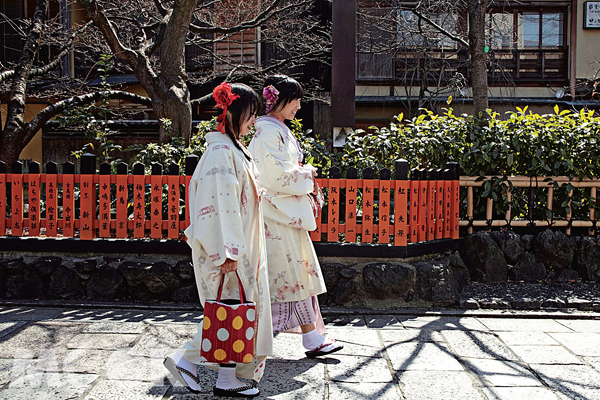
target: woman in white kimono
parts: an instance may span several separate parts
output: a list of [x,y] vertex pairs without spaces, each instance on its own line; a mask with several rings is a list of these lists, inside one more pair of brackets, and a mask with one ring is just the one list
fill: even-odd
[[249,364],[209,364],[200,355],[202,339],[202,323],[198,329],[196,335],[164,363],[169,372],[182,384],[192,391],[200,391],[197,366],[201,365],[218,370],[218,378],[213,390],[214,395],[232,397],[253,397],[259,395],[259,390],[240,381],[236,377],[260,380],[264,372],[266,357],[272,353],[272,326],[270,313],[264,225],[260,203],[261,193],[257,179],[258,174],[250,154],[239,141],[240,137],[249,133],[255,123],[255,116],[260,106],[260,97],[250,87],[240,84],[222,84],[212,92],[218,106],[224,110],[219,120],[218,132],[211,132],[206,135],[207,147],[196,168],[189,186],[190,226],[184,231],[191,248],[195,274],[200,300],[203,306],[207,299],[216,299],[221,279],[224,275],[223,298],[240,298],[236,274],[227,274],[237,270],[242,281],[248,300],[255,302],[258,321],[255,339],[255,357]]
[[316,169],[310,165],[302,165],[303,153],[296,139],[283,121],[293,119],[300,106],[303,91],[298,81],[283,75],[276,75],[266,79],[263,94],[266,100],[266,115],[257,119],[255,135],[248,148],[254,159],[260,174],[261,187],[266,190],[263,205],[265,223],[273,331],[302,332],[302,341],[307,357],[321,356],[341,350],[343,346],[323,336],[324,326],[316,295],[327,292],[319,263],[308,232],[316,229],[314,203],[309,196],[320,194],[315,180]]

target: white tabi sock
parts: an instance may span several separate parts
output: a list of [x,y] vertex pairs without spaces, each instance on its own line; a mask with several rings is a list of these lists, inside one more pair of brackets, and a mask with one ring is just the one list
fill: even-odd
[[[238,380],[235,373],[237,368],[233,367],[226,367],[220,366],[219,368],[217,381],[215,386],[220,389],[233,389],[241,387],[248,386],[246,384]],[[238,393],[245,395],[251,395],[255,394],[259,392],[259,390],[255,388],[251,388]]]

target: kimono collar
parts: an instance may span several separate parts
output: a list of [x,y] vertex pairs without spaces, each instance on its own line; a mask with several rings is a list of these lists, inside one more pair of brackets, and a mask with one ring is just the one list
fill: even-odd
[[[239,152],[240,150],[235,145],[232,140],[228,135],[224,135],[219,131],[214,131],[207,133],[205,137],[206,143],[208,145],[217,143],[221,143],[233,146],[233,150]],[[240,143],[241,152],[245,154],[252,159],[251,155],[245,147]]]
[[268,123],[272,123],[285,132],[289,140],[296,146],[298,158],[298,162],[301,164],[304,158],[303,152],[298,141],[294,136],[290,129],[281,121],[276,118],[267,115],[257,118],[256,122],[257,128],[259,124],[260,125]]

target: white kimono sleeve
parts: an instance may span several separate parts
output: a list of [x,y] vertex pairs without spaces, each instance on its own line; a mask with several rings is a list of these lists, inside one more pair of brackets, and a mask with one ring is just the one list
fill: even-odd
[[317,228],[313,211],[308,195],[314,190],[312,172],[315,167],[299,165],[296,151],[291,151],[290,146],[283,133],[275,128],[267,130],[263,127],[258,137],[254,138],[249,148],[258,167],[260,175],[260,185],[268,191],[263,197],[269,204],[263,208],[265,218],[292,227],[311,231]]
[[240,210],[241,187],[230,151],[223,149],[208,149],[207,158],[202,164],[198,175],[194,174],[194,179],[190,188],[190,202],[192,206],[190,210],[190,226],[186,231],[188,243],[193,250],[198,243],[204,249],[215,267],[224,263],[227,258],[237,261],[245,251],[246,247],[242,218]]

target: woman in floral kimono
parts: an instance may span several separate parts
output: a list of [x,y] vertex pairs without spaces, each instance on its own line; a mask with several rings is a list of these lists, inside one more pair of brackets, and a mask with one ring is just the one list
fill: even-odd
[[274,332],[287,331],[302,332],[302,341],[307,357],[323,356],[340,350],[344,347],[320,334],[325,331],[316,296],[326,291],[319,263],[308,232],[316,229],[315,217],[322,205],[322,196],[315,180],[316,169],[310,165],[302,165],[303,153],[296,139],[283,121],[293,119],[300,106],[303,91],[298,81],[283,75],[276,75],[266,79],[263,94],[266,100],[266,115],[257,119],[255,135],[248,148],[254,159],[260,174],[261,187],[265,190],[263,208],[265,222],[272,319]]
[[257,171],[250,155],[239,141],[240,137],[249,133],[255,122],[255,115],[260,106],[260,98],[250,87],[240,84],[231,85],[223,83],[214,90],[213,96],[223,112],[219,117],[218,132],[211,132],[206,135],[207,147],[196,168],[189,186],[190,226],[184,231],[191,248],[195,274],[200,300],[203,306],[207,299],[216,300],[220,281],[224,279],[223,298],[240,298],[236,274],[227,274],[237,270],[243,284],[248,300],[256,303],[257,323],[254,358],[249,364],[209,364],[200,354],[202,339],[202,324],[198,329],[196,335],[164,363],[169,372],[182,384],[192,391],[200,391],[197,364],[218,370],[218,378],[213,390],[214,395],[232,397],[253,397],[259,395],[259,390],[240,381],[236,377],[253,379],[258,382],[263,375],[266,357],[272,353],[272,330],[269,297],[264,225],[260,203],[260,190],[257,179]]

